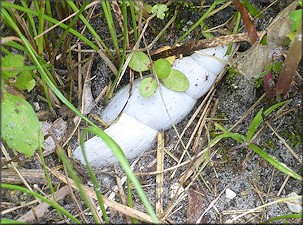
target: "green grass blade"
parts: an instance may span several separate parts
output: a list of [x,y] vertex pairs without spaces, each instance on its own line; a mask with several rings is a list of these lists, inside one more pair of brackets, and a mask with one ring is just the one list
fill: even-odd
[[246,141],[247,143],[250,142],[255,133],[260,125],[263,121],[263,116],[267,116],[276,109],[282,105],[285,104],[286,101],[282,102],[281,102],[274,105],[265,110],[263,114],[263,108],[259,111],[252,121],[249,127],[248,132],[246,136]]
[[[233,29],[233,34],[236,34],[238,31],[241,20],[241,16],[240,12],[237,12],[236,15],[236,23]],[[226,52],[226,55],[230,55],[232,51],[233,43],[229,43],[231,44],[228,44],[228,48]]]
[[249,127],[248,132],[246,138],[246,142],[249,142],[250,141],[257,130],[260,124],[262,123],[263,119],[263,107],[257,114],[252,121]]
[[[3,52],[5,55],[9,55],[12,53],[10,51],[3,47],[3,44],[1,47],[2,54]],[[3,71],[3,70],[2,69],[2,71]]]
[[86,164],[87,169],[88,169],[91,180],[93,184],[94,190],[96,194],[98,201],[102,211],[102,214],[106,224],[109,224],[109,221],[107,216],[106,211],[103,200],[100,190],[100,187],[97,180],[93,170],[91,166],[88,161],[85,150],[84,144],[85,138],[88,132],[90,132],[94,133],[94,130],[90,127],[88,127],[81,132],[81,135],[80,140],[82,153]]
[[[30,13],[36,16],[38,16],[38,12],[35,11],[18,5],[6,2],[1,2],[2,6],[2,9],[5,8],[7,9],[12,8],[19,10],[23,12]],[[70,32],[84,42],[94,50],[98,53],[99,49],[95,44],[85,37],[75,30],[71,28],[70,31]],[[52,18],[46,15],[44,15],[44,19],[58,25],[60,27],[64,29],[65,29],[69,26],[65,25],[67,24],[61,23],[57,20]]]
[[213,143],[215,143],[218,139],[225,138],[232,138],[240,143],[243,143],[245,140],[245,136],[241,134],[235,133],[233,133],[228,130],[221,125],[217,123],[213,124],[224,133],[220,135],[219,135],[212,140],[209,144],[209,146],[213,145]]
[[95,224],[100,222],[95,210],[88,198],[81,184],[80,180],[76,174],[68,160],[68,159],[61,147],[57,148],[57,153],[60,158],[65,166],[69,174],[75,183],[79,191],[81,197],[89,209],[92,214]]
[[217,5],[223,3],[221,2],[225,2],[226,1],[219,0],[215,0],[212,4],[208,9],[194,25],[185,33],[178,39],[177,43],[179,43],[186,37],[203,21],[204,21],[204,20],[208,15]]
[[23,46],[18,43],[14,41],[7,41],[9,42],[1,43],[2,45],[6,45],[10,47],[15,48],[21,51],[25,51],[27,50],[23,47],[25,46]]
[[129,175],[131,180],[135,187],[139,197],[144,205],[147,211],[150,215],[154,222],[159,222],[157,217],[144,192],[139,182],[131,170],[128,162],[125,157],[123,152],[116,142],[101,129],[99,128],[91,121],[88,118],[81,114],[79,110],[72,105],[56,87],[51,81],[44,70],[37,58],[33,49],[26,38],[21,32],[10,16],[6,11],[2,9],[2,13],[3,17],[10,25],[16,32],[24,43],[33,62],[36,66],[39,72],[44,79],[47,84],[61,101],[79,116],[91,125],[92,125],[96,132],[98,132],[98,136],[103,139],[105,143],[109,146],[119,161],[123,170]]
[[[45,4],[45,0],[42,0],[40,3],[39,11],[38,20],[38,34],[39,34],[43,33],[44,29],[44,18]],[[43,35],[36,39],[36,44],[38,48],[38,54],[40,57],[43,53]]]
[[[46,167],[45,161],[44,158],[43,153],[40,142],[39,145],[39,153],[42,165],[48,185],[50,189],[50,191],[54,201],[56,201],[55,196],[55,191],[53,185],[51,181],[50,176]],[[58,211],[59,218],[62,219],[61,213]],[[40,138],[37,139],[40,140]]]
[[117,57],[119,62],[121,61],[120,50],[118,43],[118,40],[115,27],[114,24],[111,12],[111,8],[108,0],[100,0],[101,2],[102,8],[105,15],[105,16],[109,30],[114,47],[116,50]]
[[[105,44],[103,41],[94,29],[82,14],[80,14],[80,18],[82,21],[87,27],[87,28],[91,34],[95,37],[96,40],[98,40],[108,54],[111,59],[113,59],[113,57],[109,49]],[[73,1],[67,1],[68,5],[72,8],[74,12],[77,12],[78,10],[76,6]],[[72,28],[71,31],[72,33]]]
[[[131,208],[133,208],[132,194],[131,191],[131,183],[129,177],[127,177],[127,194],[128,206]],[[138,224],[138,220],[136,218],[132,218],[132,220],[134,224]]]
[[55,47],[57,49],[59,49],[59,47],[65,38],[68,33],[69,33],[72,26],[76,23],[78,19],[82,14],[82,13],[87,5],[89,4],[89,1],[86,1],[81,7],[79,11],[77,13],[73,18],[68,26],[64,31],[64,32],[59,39]]
[[[108,144],[116,158],[117,158],[122,168],[126,173],[129,178],[133,184],[138,195],[140,199],[144,205],[147,211],[148,212],[155,223],[159,223],[158,219],[153,209],[144,192],[138,180],[135,175],[132,171],[128,161],[125,156],[125,155],[119,146],[113,141]],[[93,133],[102,138],[104,131],[94,126],[95,127],[90,127],[86,129]],[[84,146],[84,140],[81,139],[81,143],[82,153],[84,153],[85,155]],[[108,138],[110,138],[111,139],[112,138],[108,136]]]
[[[34,18],[33,18],[31,13],[27,13],[27,17],[29,22],[30,27],[29,31],[30,30],[34,36],[37,36],[37,32],[35,24]],[[28,5],[28,1],[26,1],[22,0],[21,3],[23,6],[24,7],[28,9],[29,9],[27,3]]]
[[301,213],[297,213],[299,214],[290,214],[278,216],[271,218],[263,222],[262,223],[262,224],[266,224],[271,223],[274,221],[289,219],[297,219],[301,218],[301,219],[303,218],[303,214]]
[[273,111],[279,107],[285,104],[287,101],[282,101],[284,102],[280,102],[270,107],[264,111],[264,115],[267,116]]
[[47,203],[53,207],[58,211],[69,218],[73,221],[78,224],[81,224],[81,222],[68,212],[57,203],[35,192],[23,187],[16,185],[8,184],[4,183],[0,183],[1,190],[3,188],[8,189],[17,190],[31,195]]
[[110,89],[106,95],[104,101],[105,103],[108,99],[108,98],[112,96],[117,83],[119,79],[120,78],[124,63],[126,55],[126,51],[128,39],[128,35],[127,20],[127,16],[126,5],[125,0],[123,0],[122,3],[122,11],[124,20],[123,21],[124,34],[123,49],[122,57],[120,62],[120,66],[119,67],[117,76],[116,76],[114,81],[110,88]]
[[[46,14],[50,17],[52,17],[52,9],[50,1],[46,1]],[[50,32],[50,37],[53,49],[54,47],[55,49],[55,43],[56,41],[54,29],[53,28]],[[46,26],[51,27],[54,25],[53,23],[48,21],[48,25]]]
[[282,172],[296,179],[301,180],[302,180],[302,176],[301,176],[289,168],[284,164],[280,162],[271,156],[269,155],[259,147],[257,145],[253,144],[249,144],[249,147],[258,154],[272,165],[277,169]]
[[4,218],[0,218],[0,224],[29,224],[27,223],[15,220]]
[[134,34],[134,39],[136,43],[138,40],[138,34],[137,23],[136,19],[135,10],[134,0],[130,0],[129,2],[130,6],[130,9],[132,22]]

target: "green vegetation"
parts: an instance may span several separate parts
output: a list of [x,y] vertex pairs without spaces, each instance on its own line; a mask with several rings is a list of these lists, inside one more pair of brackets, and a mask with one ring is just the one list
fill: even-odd
[[[16,152],[21,153],[28,157],[36,156],[41,163],[47,179],[46,191],[53,195],[56,188],[52,182],[53,176],[45,163],[42,150],[44,139],[38,118],[28,99],[37,93],[45,100],[52,117],[56,119],[58,107],[57,102],[67,107],[90,126],[81,133],[81,145],[89,173],[97,198],[96,202],[101,207],[102,215],[102,220],[85,192],[84,187],[67,157],[68,147],[57,145],[56,152],[60,166],[66,168],[69,176],[73,179],[83,201],[95,223],[111,222],[105,210],[104,200],[100,190],[100,186],[91,167],[87,161],[83,145],[85,136],[89,133],[93,133],[101,138],[109,145],[127,176],[127,205],[132,208],[134,204],[132,192],[136,193],[153,222],[158,224],[160,219],[154,211],[153,203],[148,200],[136,176],[133,172],[121,149],[112,138],[79,111],[81,100],[73,96],[77,90],[73,90],[75,82],[81,86],[74,74],[78,66],[88,61],[87,52],[94,52],[102,58],[115,76],[106,95],[105,101],[111,98],[118,83],[128,67],[142,75],[143,72],[150,72],[150,76],[142,80],[139,87],[140,95],[147,97],[153,95],[158,87],[158,79],[167,87],[176,91],[184,91],[189,87],[188,79],[179,71],[172,69],[170,64],[165,58],[152,62],[149,55],[143,52],[141,48],[144,41],[144,33],[148,27],[153,27],[148,23],[153,19],[159,21],[163,24],[168,22],[151,43],[152,47],[158,40],[165,39],[164,35],[172,24],[182,32],[177,42],[182,42],[194,29],[199,28],[204,37],[209,38],[213,36],[205,20],[217,7],[229,1],[223,0],[216,0],[208,8],[203,8],[200,19],[191,26],[186,19],[180,18],[176,21],[175,8],[179,7],[179,14],[185,8],[196,12],[200,10],[190,1],[182,1],[169,5],[125,0],[117,1],[117,5],[121,12],[114,15],[114,7],[110,1],[93,2],[89,1],[22,1],[1,1],[1,7],[2,20],[4,25],[1,43],[2,58],[1,69],[1,90],[1,124],[2,138],[9,150],[15,158],[4,165],[10,168],[16,165],[19,156]],[[218,136],[212,131],[210,135],[210,145],[220,138],[232,138],[241,144],[245,144],[282,172],[300,181],[302,177],[268,154],[253,142],[253,138],[264,118],[285,103],[281,102],[265,110],[260,110],[251,123],[246,135],[230,132],[217,122],[216,127],[224,133]],[[28,194],[52,206],[58,213],[59,217],[63,216],[76,224],[85,223],[58,204],[55,199],[46,197],[20,185],[1,183],[0,188],[17,190]],[[294,21],[289,38],[293,40],[302,19],[302,9],[298,9],[290,14],[290,18]],[[281,133],[295,146],[302,145],[302,138],[298,133],[286,130]],[[273,63],[266,67],[260,78],[270,71],[277,73],[281,70],[281,63]],[[91,23],[92,19],[99,19],[106,22],[108,34],[104,34],[102,27],[94,28]],[[253,17],[262,17],[259,10],[254,7],[247,0],[243,2]],[[69,75],[66,87],[62,79],[62,75],[57,73],[58,67],[63,67],[67,70]],[[291,218],[302,218],[302,214],[293,214],[274,218],[267,222]],[[238,12],[233,33],[237,33],[241,18]],[[1,218],[0,223],[21,223],[15,220]],[[100,13],[93,18],[95,4],[100,4]],[[227,79],[230,83],[237,72],[231,69]],[[225,118],[225,113],[220,113],[216,118]],[[264,147],[271,147],[274,143],[269,141]],[[77,56],[81,51],[82,59],[78,61]],[[134,223],[138,223],[137,218],[131,218]],[[78,102],[79,106],[75,106],[70,102]],[[302,0],[297,2],[302,7]],[[225,153],[222,160],[227,160]],[[40,154],[35,154],[38,148]],[[188,30],[182,28],[190,26]],[[70,91],[65,91],[68,86]]]
[[282,105],[286,103],[285,102],[281,102],[272,106],[265,110],[261,109],[254,118],[251,123],[248,129],[246,136],[238,133],[234,133],[229,131],[221,125],[215,122],[215,126],[223,132],[223,134],[220,134],[209,143],[209,146],[221,139],[227,138],[231,138],[240,143],[241,144],[245,144],[246,146],[254,151],[267,161],[277,169],[286,174],[296,179],[301,180],[302,180],[302,176],[301,176],[288,167],[283,163],[280,162],[276,159],[268,154],[258,146],[256,144],[252,143],[253,138],[264,119],[263,118],[267,116],[276,109]]
[[181,72],[177,70],[171,68],[169,61],[165,59],[160,59],[153,63],[153,68],[152,63],[149,58],[145,53],[141,52],[135,52],[132,57],[129,63],[129,67],[135,71],[139,72],[142,77],[142,72],[146,71],[150,69],[156,74],[157,78],[154,75],[153,77],[144,78],[141,82],[139,86],[140,94],[144,97],[148,97],[153,95],[156,91],[158,87],[157,79],[160,79],[165,86],[170,89],[174,91],[183,92],[189,87],[189,81],[187,77]]

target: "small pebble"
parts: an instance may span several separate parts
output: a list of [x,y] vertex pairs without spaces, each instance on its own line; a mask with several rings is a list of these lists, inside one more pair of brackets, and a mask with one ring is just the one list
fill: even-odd
[[[300,200],[300,198],[298,199],[293,200],[289,202],[287,202],[287,207],[288,205],[289,210],[295,213],[299,213],[302,212],[302,195]],[[300,196],[297,193],[293,192],[289,194],[288,197],[293,197]]]
[[169,188],[171,189],[171,193],[170,197],[171,199],[177,194],[177,195],[181,194],[184,190],[185,189],[181,186],[178,192],[178,194],[177,191],[179,187],[179,183],[175,183]]
[[226,198],[230,199],[234,199],[232,198],[236,197],[236,193],[230,189],[228,187],[226,190]]
[[38,102],[33,102],[34,107],[35,111],[39,111],[40,110],[40,106]]

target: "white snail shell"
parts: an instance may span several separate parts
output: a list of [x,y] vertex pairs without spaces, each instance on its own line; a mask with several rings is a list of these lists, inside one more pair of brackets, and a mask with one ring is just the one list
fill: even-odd
[[[210,88],[214,82],[217,76],[225,66],[224,60],[229,60],[225,53],[228,47],[224,46],[219,47],[204,49],[184,58],[175,60],[173,68],[179,70],[189,79],[190,87],[184,92],[176,92],[171,90],[160,84],[163,100],[158,89],[154,95],[150,97],[142,97],[139,92],[138,86],[141,80],[139,78],[134,81],[134,85],[132,89],[132,94],[129,100],[129,84],[123,88],[115,95],[102,114],[102,118],[106,123],[111,124],[108,128],[104,130],[108,135],[112,137],[121,148],[128,159],[132,159],[147,149],[151,147],[156,137],[158,131],[167,129],[172,126],[171,121],[176,124],[188,115],[193,108],[197,100],[203,96]],[[99,167],[110,164],[115,164],[117,160],[111,150],[101,138],[95,136],[85,142],[85,149],[89,163],[94,167]],[[85,164],[80,145],[73,151],[73,157],[78,160],[83,164]],[[127,103],[124,109],[123,108],[126,102]],[[165,103],[164,107],[163,99]]]

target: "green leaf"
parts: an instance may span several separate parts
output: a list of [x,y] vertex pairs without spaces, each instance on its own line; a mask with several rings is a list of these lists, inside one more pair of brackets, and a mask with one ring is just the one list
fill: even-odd
[[158,5],[153,6],[151,12],[153,13],[157,13],[157,18],[161,19],[162,20],[163,20],[165,16],[165,12],[169,9],[168,8],[166,5],[162,4]]
[[41,130],[39,121],[31,105],[22,98],[22,97],[10,94],[3,88],[2,114],[2,121],[1,125],[2,135],[3,138],[9,147],[28,156],[32,156],[37,148],[43,144],[44,139]]
[[150,63],[151,63],[149,58],[145,53],[141,52],[134,52],[131,59],[129,63],[129,67],[135,71],[138,72],[142,72],[146,71],[150,69],[149,67]]
[[293,21],[292,28],[291,27],[292,32],[294,32],[298,29],[300,21],[302,20],[302,9],[297,9],[299,10],[296,10],[290,13],[289,16]]
[[171,69],[171,72],[167,78],[161,79],[161,80],[166,87],[174,91],[181,92],[182,92],[186,91],[189,86],[189,81],[187,77],[181,72],[175,69]]
[[273,62],[273,66],[272,70],[275,72],[280,72],[281,71],[282,63],[283,62],[275,62],[274,64]]
[[24,57],[20,55],[15,55],[11,54],[2,58],[2,77],[5,79],[11,78],[17,75],[20,71],[18,71],[18,69],[23,67],[24,65]]
[[145,78],[140,82],[139,87],[139,92],[141,96],[146,97],[152,96],[156,91],[158,87],[157,81],[151,77],[147,77],[149,78]]
[[159,79],[163,79],[169,76],[169,75],[171,71],[171,66],[168,60],[166,59],[159,59],[154,63],[154,67],[156,71],[156,73]]
[[19,90],[27,90],[28,92],[32,90],[33,89],[35,85],[35,81],[32,77],[30,71],[22,71],[18,77],[16,82],[15,85]]

